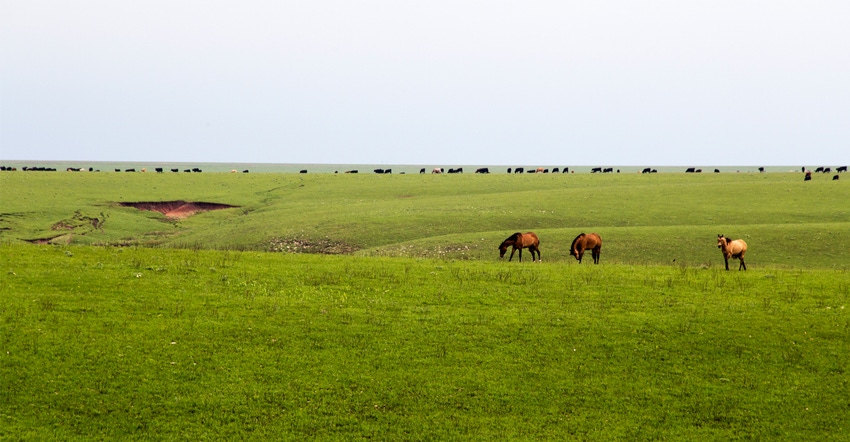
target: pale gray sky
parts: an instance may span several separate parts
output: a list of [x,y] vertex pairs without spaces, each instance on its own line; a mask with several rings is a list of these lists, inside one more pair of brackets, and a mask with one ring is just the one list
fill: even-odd
[[130,1],[0,0],[0,159],[43,160],[408,164],[711,165],[836,165],[850,162],[850,5],[849,1],[563,1],[437,0],[414,2],[400,0],[218,1]]

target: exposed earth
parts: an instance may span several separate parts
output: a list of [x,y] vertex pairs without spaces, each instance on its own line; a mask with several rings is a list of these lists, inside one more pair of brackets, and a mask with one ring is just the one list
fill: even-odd
[[176,201],[154,202],[121,202],[120,205],[126,207],[134,207],[141,210],[160,212],[169,218],[180,219],[188,217],[201,212],[240,207],[226,204],[203,202],[188,202],[180,200]]

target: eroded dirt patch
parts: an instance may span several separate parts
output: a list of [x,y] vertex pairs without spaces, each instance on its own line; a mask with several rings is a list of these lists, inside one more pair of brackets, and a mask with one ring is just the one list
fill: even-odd
[[179,200],[175,201],[153,202],[120,202],[119,204],[124,207],[132,207],[143,210],[159,212],[170,218],[179,219],[186,218],[195,214],[208,211],[235,208],[240,206],[217,203],[203,202],[190,202]]

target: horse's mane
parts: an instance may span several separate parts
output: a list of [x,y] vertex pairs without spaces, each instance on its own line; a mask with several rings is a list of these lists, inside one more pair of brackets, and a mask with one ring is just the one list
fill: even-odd
[[574,239],[571,245],[571,250],[574,250],[576,242],[582,237],[585,236],[585,233],[581,233]]
[[521,232],[516,232],[507,238],[501,243],[500,248],[510,241],[518,241],[521,235]]

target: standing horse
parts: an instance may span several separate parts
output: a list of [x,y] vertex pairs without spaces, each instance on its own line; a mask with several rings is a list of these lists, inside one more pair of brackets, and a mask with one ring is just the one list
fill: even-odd
[[519,250],[519,261],[522,262],[522,248],[528,248],[532,255],[532,260],[535,261],[535,252],[537,255],[537,260],[541,260],[539,248],[539,237],[533,232],[522,233],[516,232],[501,243],[499,247],[500,255],[501,260],[504,256],[508,247],[511,245],[512,249],[509,261],[511,261],[515,251]]
[[725,267],[728,272],[729,268],[729,258],[732,257],[740,260],[739,270],[747,270],[746,265],[744,260],[744,256],[747,250],[747,245],[745,241],[740,239],[738,240],[730,240],[722,235],[718,235],[718,241],[717,245],[723,254],[725,262]]
[[586,250],[591,250],[593,260],[594,264],[598,264],[601,252],[602,241],[600,236],[595,233],[588,234],[582,233],[573,240],[570,250],[570,255],[574,256],[580,264]]

